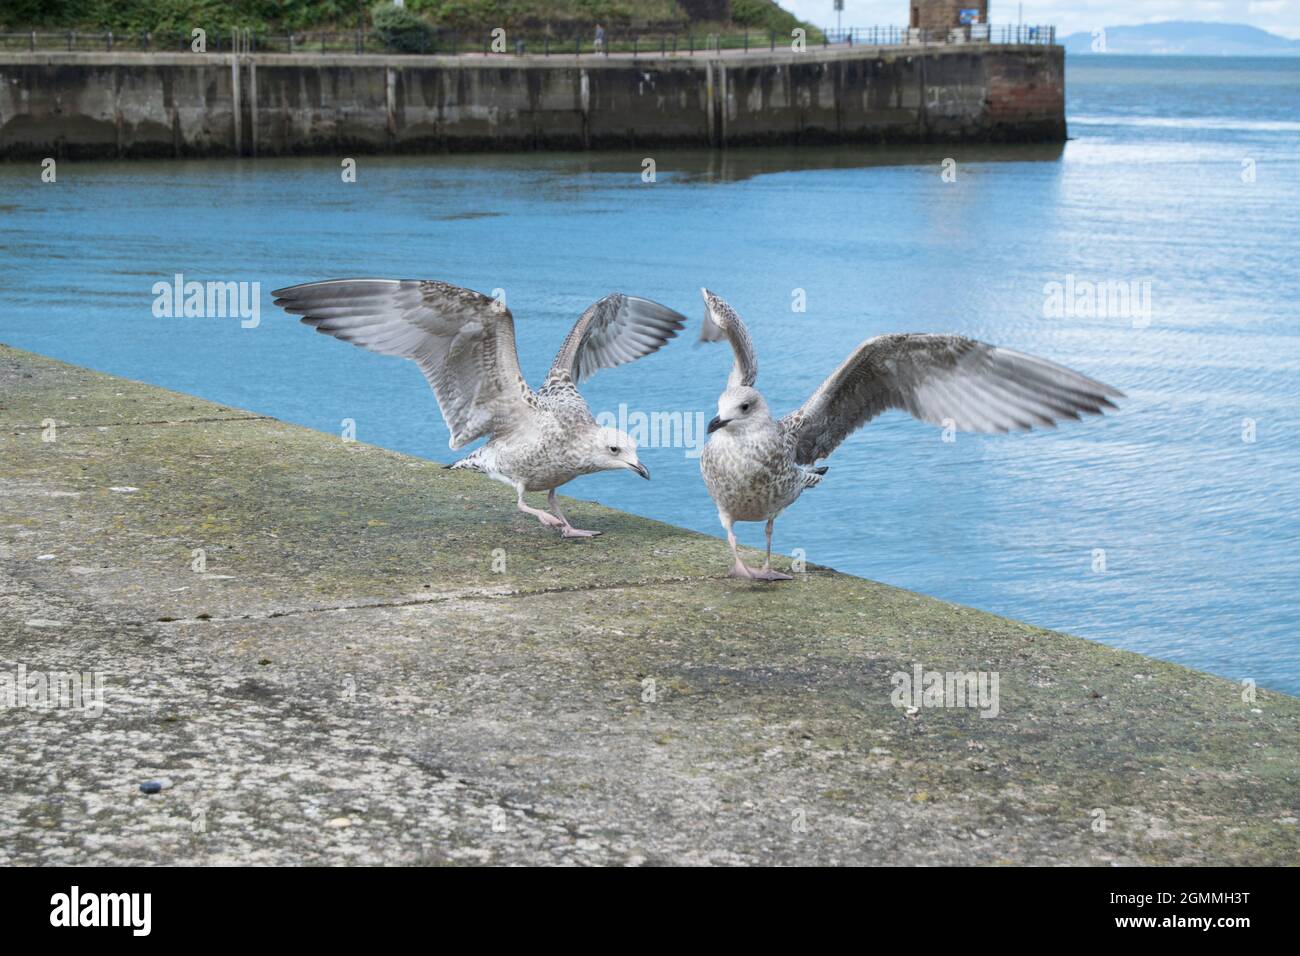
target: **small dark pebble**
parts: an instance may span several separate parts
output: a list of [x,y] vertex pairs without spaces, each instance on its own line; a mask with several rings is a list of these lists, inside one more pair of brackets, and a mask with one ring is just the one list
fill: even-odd
[[263,658],[258,661],[259,666],[266,666],[272,663],[271,659],[267,658]]
[[155,780],[145,782],[140,784],[140,790],[146,794],[155,794],[162,791],[164,785],[159,781]]
[[197,620],[211,620],[212,615],[208,613],[202,613],[195,616]]

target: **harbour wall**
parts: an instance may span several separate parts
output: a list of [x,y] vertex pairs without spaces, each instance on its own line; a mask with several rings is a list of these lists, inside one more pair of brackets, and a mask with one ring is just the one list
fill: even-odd
[[558,149],[829,143],[1056,142],[1065,140],[1063,49],[1057,45],[961,45],[834,48],[779,52],[636,56],[389,55],[0,52],[0,158],[104,158]]

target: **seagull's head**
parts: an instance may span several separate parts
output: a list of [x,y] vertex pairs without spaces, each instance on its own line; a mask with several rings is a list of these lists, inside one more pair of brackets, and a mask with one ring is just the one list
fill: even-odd
[[594,430],[593,460],[597,470],[605,470],[628,469],[648,480],[650,476],[649,471],[639,462],[636,445],[630,436],[617,429],[607,427]]
[[719,399],[717,416],[708,424],[708,433],[712,434],[722,428],[732,432],[741,431],[753,424],[767,421],[770,417],[764,399],[758,391],[749,386],[734,386],[723,392]]

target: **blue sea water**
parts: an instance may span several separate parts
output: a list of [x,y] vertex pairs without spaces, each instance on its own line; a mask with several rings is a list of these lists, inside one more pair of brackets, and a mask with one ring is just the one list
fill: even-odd
[[[655,151],[657,182],[642,182],[642,154],[358,158],[357,182],[342,183],[339,156],[286,160],[59,164],[57,184],[41,184],[35,165],[0,165],[0,342],[337,433],[352,418],[360,440],[448,462],[447,431],[416,367],[318,336],[270,307],[270,289],[311,279],[357,275],[435,277],[487,291],[504,288],[516,320],[524,370],[536,383],[573,320],[593,299],[616,289],[656,298],[689,314],[696,333],[702,285],[728,298],[749,323],[761,358],[760,385],[777,411],[796,407],[861,339],[886,331],[953,331],[1050,357],[1125,390],[1121,412],[1046,434],[944,438],[940,430],[891,412],[836,451],[827,480],[777,522],[778,550],[803,549],[809,561],[1261,685],[1300,694],[1300,162],[1300,60],[1083,56],[1067,61],[1069,143],[1062,148]],[[724,347],[677,342],[648,360],[600,374],[584,389],[596,410],[711,414],[731,360]],[[645,448],[653,483],[618,473],[582,479],[564,491],[719,536],[721,532],[689,448]],[[155,319],[152,286],[178,272],[189,278],[261,282],[261,325],[245,330],[235,319]],[[1150,310],[1119,316],[1049,309],[1050,283],[1124,282],[1149,291]],[[741,539],[761,546],[762,526],[744,525]],[[943,159],[957,160],[955,183],[941,178]],[[792,310],[799,289],[807,311]]]

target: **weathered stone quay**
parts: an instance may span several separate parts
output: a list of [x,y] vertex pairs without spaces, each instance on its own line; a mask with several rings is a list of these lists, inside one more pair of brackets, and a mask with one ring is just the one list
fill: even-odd
[[[594,541],[565,541],[514,509],[509,490],[483,477],[0,346],[0,694],[16,675],[99,674],[101,712],[49,696],[0,708],[0,864],[205,864],[441,863],[1294,864],[1300,857],[1296,807],[1300,769],[1300,700],[1186,669],[819,568],[775,588],[718,576],[729,560],[724,541],[575,500],[563,506],[580,524],[608,532]],[[969,707],[895,707],[895,677],[923,668],[1000,675],[996,717]],[[150,796],[139,785],[157,779],[170,785]]]

